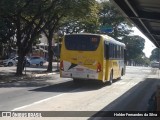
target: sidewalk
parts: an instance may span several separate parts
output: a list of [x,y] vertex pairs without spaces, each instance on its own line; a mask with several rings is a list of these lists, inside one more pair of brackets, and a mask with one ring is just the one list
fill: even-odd
[[0,85],[8,83],[11,83],[23,80],[27,80],[34,79],[38,77],[48,76],[56,74],[59,74],[59,71],[57,69],[57,63],[55,62],[54,61],[52,65],[53,65],[52,71],[54,72],[49,72],[51,73],[46,72],[48,64],[48,62],[44,64],[43,67],[37,66],[26,67],[24,71],[23,72],[24,75],[19,77],[15,76],[16,70],[16,66],[10,67],[0,67]]

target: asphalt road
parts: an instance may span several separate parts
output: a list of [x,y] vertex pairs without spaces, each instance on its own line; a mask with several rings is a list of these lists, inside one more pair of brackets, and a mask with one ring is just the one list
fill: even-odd
[[[148,111],[148,102],[151,96],[155,91],[158,84],[160,85],[159,74],[156,70],[152,70],[148,67],[127,67],[126,74],[121,80],[116,80],[111,86],[107,85],[103,85],[96,82],[84,81],[77,85],[75,85],[71,79],[65,79],[59,78],[59,73],[52,76],[42,77],[38,78],[34,80],[33,79],[29,80],[24,80],[7,84],[0,87],[0,110],[3,111],[14,110],[20,107],[24,106],[52,97],[61,95],[60,100],[54,98],[47,103],[52,103],[52,110],[69,110],[75,111],[73,110],[88,111],[127,111]],[[44,106],[41,104],[33,107],[27,108],[33,110],[51,110],[47,105]],[[68,95],[69,101],[66,100],[67,98]],[[58,105],[58,107],[53,107]],[[53,100],[56,102],[55,104]],[[17,109],[20,110],[22,109]],[[94,118],[89,118],[92,119]]]
[[[135,67],[128,67],[128,71],[125,77],[124,78],[123,82],[125,82],[125,84],[136,84],[128,90],[128,91],[123,94],[117,99],[116,99],[102,109],[97,113],[90,118],[89,120],[104,120],[105,117],[109,115],[109,113],[103,111],[113,111],[115,117],[107,117],[108,120],[144,120],[142,119],[149,120],[151,119],[158,120],[160,119],[156,117],[156,114],[151,115],[152,111],[155,111],[154,106],[154,104],[151,104],[153,96],[154,96],[157,89],[157,86],[160,86],[160,74],[158,69],[139,68]],[[125,115],[126,116],[127,112],[129,113],[129,112],[137,114],[138,112],[138,111],[146,113],[149,111],[151,112],[149,113],[150,117],[144,117],[144,115],[142,113],[143,117],[118,117],[116,117],[121,115],[116,115],[118,112],[118,114],[121,113]],[[123,85],[123,87],[127,87],[125,86]],[[99,116],[101,117],[96,117]]]
[[58,95],[62,93],[76,89],[76,85],[75,87],[70,80],[66,79],[59,79],[59,74],[55,74],[54,76],[45,77],[41,77],[34,79],[36,80],[30,79],[26,80],[26,79],[19,81],[16,82],[3,84],[0,88],[0,110],[2,111],[6,111],[15,109],[15,108],[23,106],[40,100],[45,99],[49,97]]

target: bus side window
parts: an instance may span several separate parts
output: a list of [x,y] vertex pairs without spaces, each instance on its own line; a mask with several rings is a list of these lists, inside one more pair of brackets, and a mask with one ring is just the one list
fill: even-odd
[[116,60],[117,56],[117,45],[114,45],[114,57]]
[[125,51],[124,47],[122,47],[121,52],[121,58],[124,59],[124,51]]
[[118,57],[120,60],[121,56],[121,48],[122,47],[118,46]]
[[109,44],[109,58],[112,59],[113,57],[113,45],[111,44]]
[[115,59],[117,56],[117,52],[116,45],[113,44],[113,58]]
[[122,60],[123,56],[123,52],[122,54],[123,50],[123,47],[120,47],[120,57]]
[[109,59],[109,54],[110,50],[109,49],[109,43],[105,42],[104,46],[105,44],[104,49],[104,55],[105,59]]

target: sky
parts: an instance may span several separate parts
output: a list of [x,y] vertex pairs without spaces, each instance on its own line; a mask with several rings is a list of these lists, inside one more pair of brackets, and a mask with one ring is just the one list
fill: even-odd
[[145,47],[143,51],[145,53],[146,57],[148,57],[149,58],[153,49],[157,47],[143,34],[135,27],[133,27],[134,33],[132,34],[138,35],[145,39]]

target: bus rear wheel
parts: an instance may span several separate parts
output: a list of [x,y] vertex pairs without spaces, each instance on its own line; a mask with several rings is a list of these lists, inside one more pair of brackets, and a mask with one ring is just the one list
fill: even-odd
[[121,78],[124,74],[123,70],[122,68],[120,77],[118,77],[118,80],[121,80]]

